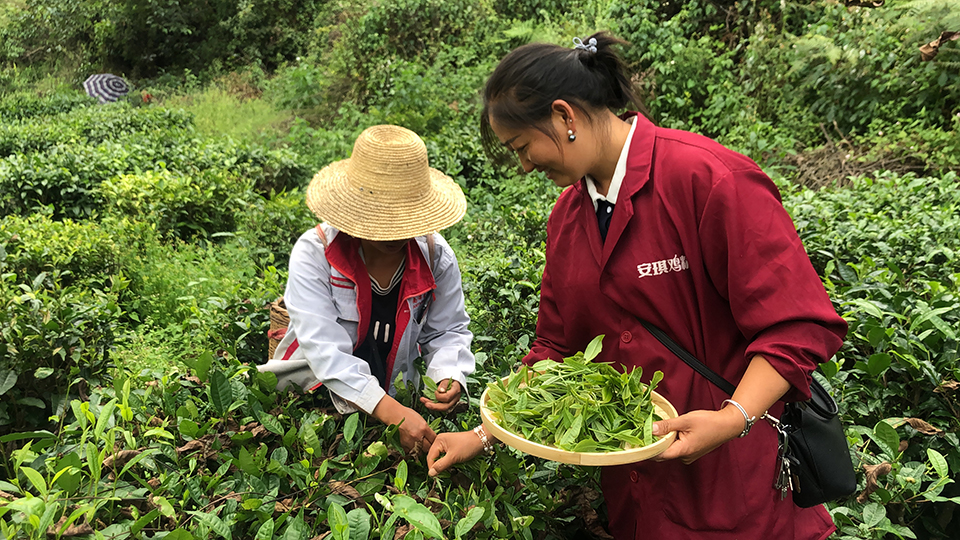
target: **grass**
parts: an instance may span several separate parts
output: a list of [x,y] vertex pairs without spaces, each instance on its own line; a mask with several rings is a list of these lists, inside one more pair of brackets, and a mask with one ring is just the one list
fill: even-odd
[[155,327],[145,323],[139,327],[136,332],[118,340],[116,349],[113,353],[117,369],[125,369],[135,374],[140,374],[145,371],[171,374],[177,367],[181,371],[186,371],[186,365],[181,361],[185,356],[195,354],[195,349],[185,335],[181,326],[173,324],[163,327]]
[[277,110],[269,101],[255,97],[238,96],[216,85],[211,85],[200,91],[170,98],[163,104],[168,107],[180,107],[194,115],[196,129],[204,135],[216,137],[230,137],[236,140],[259,140],[266,134],[278,131],[292,119],[288,112]]

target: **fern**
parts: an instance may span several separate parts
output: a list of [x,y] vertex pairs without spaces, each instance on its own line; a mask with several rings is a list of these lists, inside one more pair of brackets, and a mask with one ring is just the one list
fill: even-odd
[[896,25],[903,28],[908,42],[920,42],[924,43],[934,40],[944,31],[960,31],[960,0],[911,0],[902,4],[898,4],[895,9],[903,13]]

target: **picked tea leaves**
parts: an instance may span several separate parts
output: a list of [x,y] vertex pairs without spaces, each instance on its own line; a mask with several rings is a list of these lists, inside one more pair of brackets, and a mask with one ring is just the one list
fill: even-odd
[[620,373],[611,364],[591,362],[600,351],[603,335],[594,339],[586,348],[586,354],[581,352],[560,362],[544,360],[529,368],[525,366],[507,378],[488,384],[488,407],[501,427],[532,442],[576,452],[613,452],[653,444],[658,439],[652,435],[652,423],[661,419],[656,413],[652,400],[652,392],[663,377],[662,372],[656,371],[648,385],[641,382],[642,368],[638,367],[627,373]]

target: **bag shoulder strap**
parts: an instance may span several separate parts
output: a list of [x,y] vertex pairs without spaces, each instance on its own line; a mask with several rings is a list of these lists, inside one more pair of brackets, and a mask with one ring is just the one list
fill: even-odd
[[322,243],[325,249],[329,247],[329,242],[326,236],[326,233],[321,224],[316,225],[316,231],[318,236]]
[[435,243],[435,239],[433,233],[427,233],[426,238],[428,249],[428,266],[431,271],[431,275],[435,269],[433,267],[436,247]]
[[660,342],[678,357],[696,371],[707,379],[716,386],[728,394],[732,396],[735,390],[735,386],[702,363],[694,356],[674,341],[664,332],[653,324],[641,319],[640,320],[641,324]]

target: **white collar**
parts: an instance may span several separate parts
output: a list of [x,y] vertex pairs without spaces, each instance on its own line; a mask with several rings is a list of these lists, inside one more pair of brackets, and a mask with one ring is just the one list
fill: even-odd
[[627,121],[631,123],[631,127],[623,146],[606,196],[599,194],[596,188],[594,179],[588,175],[585,177],[587,189],[593,203],[594,209],[596,210],[598,200],[604,200],[612,204],[616,204],[619,191],[626,173],[627,159],[632,138],[638,122],[635,122],[636,117],[632,117]]

